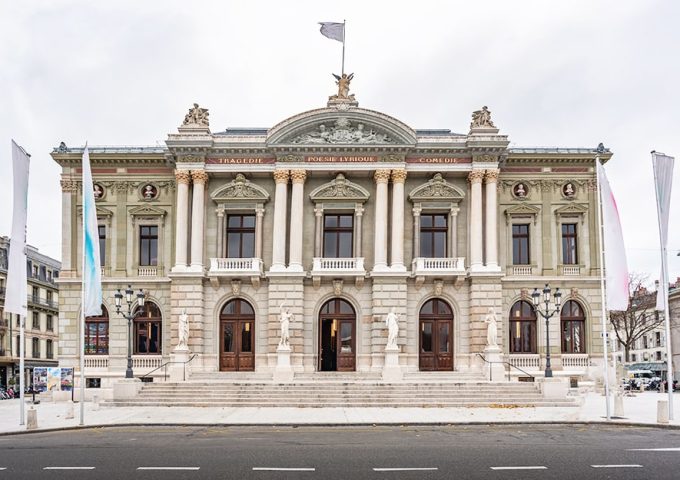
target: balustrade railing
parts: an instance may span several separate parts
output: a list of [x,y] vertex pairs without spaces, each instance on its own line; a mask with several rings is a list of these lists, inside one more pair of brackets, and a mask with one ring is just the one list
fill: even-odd
[[313,272],[364,272],[364,257],[333,258],[316,257],[313,260]]
[[138,355],[133,357],[132,355],[133,369],[137,369],[156,368],[161,366],[162,362],[162,355]]
[[562,363],[563,367],[572,367],[585,368],[589,366],[589,354],[562,354]]
[[413,270],[417,273],[426,273],[431,272],[440,274],[448,272],[465,272],[464,257],[429,258],[425,257],[418,257],[413,260],[412,265]]
[[566,276],[576,276],[580,275],[580,266],[578,265],[563,265],[562,268],[562,274]]
[[537,354],[510,354],[507,361],[511,364],[518,367],[522,368],[531,369],[540,369],[540,356]]
[[263,267],[262,260],[258,258],[211,258],[210,260],[211,264],[210,271],[215,273],[226,272],[246,272],[261,273]]
[[138,269],[138,276],[141,277],[154,277],[158,275],[158,267],[156,266],[139,266]]
[[108,356],[104,355],[93,355],[87,356],[87,354],[84,358],[84,362],[85,368],[97,368],[99,369],[104,368],[108,368],[109,360]]
[[512,274],[518,276],[531,276],[533,272],[532,266],[527,265],[523,265],[521,266],[513,266],[512,269]]

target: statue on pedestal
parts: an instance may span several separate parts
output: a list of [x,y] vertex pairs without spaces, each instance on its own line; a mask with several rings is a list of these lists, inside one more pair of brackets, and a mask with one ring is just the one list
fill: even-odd
[[289,347],[289,326],[294,314],[290,313],[289,308],[285,307],[285,304],[281,304],[280,309],[280,314],[279,318],[281,331],[280,338],[279,347]]
[[481,110],[477,110],[473,112],[472,117],[471,128],[486,128],[495,128],[495,126],[491,119],[491,113],[488,109],[487,106],[483,106]]
[[399,327],[398,320],[400,319],[396,313],[396,308],[392,307],[385,319],[385,322],[388,329],[388,338],[387,342],[386,349],[394,349],[398,348],[397,342]]
[[489,307],[488,312],[484,320],[485,323],[488,324],[487,331],[487,347],[498,347],[497,342],[497,319],[493,307]]
[[176,350],[188,350],[189,326],[188,316],[186,313],[186,309],[183,309],[179,317],[178,330],[178,342]]

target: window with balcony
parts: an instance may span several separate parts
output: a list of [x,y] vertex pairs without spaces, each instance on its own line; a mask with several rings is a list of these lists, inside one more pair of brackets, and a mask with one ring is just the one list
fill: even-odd
[[323,257],[328,258],[348,258],[353,256],[353,226],[354,214],[325,214],[324,219],[323,244]]
[[53,341],[48,339],[46,342],[46,358],[48,359],[52,359],[54,355],[53,352]]
[[229,214],[227,217],[227,228],[226,232],[227,244],[227,258],[253,258],[255,255],[256,216],[251,214]]
[[46,290],[46,301],[51,305],[53,301],[53,292],[49,290]]
[[564,305],[561,312],[562,342],[562,353],[571,354],[586,353],[585,332],[585,315],[580,304],[572,300],[568,300]]
[[512,231],[513,255],[513,264],[518,265],[530,265],[530,249],[529,224],[512,224]]
[[513,306],[510,312],[509,324],[510,334],[510,342],[509,349],[510,353],[525,353],[533,354],[537,353],[536,340],[536,315],[531,304],[525,301],[518,301]]
[[35,330],[40,330],[40,324],[39,313],[37,312],[32,312],[32,329]]
[[102,315],[95,317],[86,317],[85,322],[85,355],[106,355],[110,352],[108,351],[109,339],[109,318],[107,310],[103,304],[101,307]]
[[158,256],[158,226],[140,226],[139,248],[140,253],[139,260],[139,266],[156,266],[158,263],[157,254]]
[[39,301],[39,288],[37,287],[32,287],[32,300],[34,303],[38,303]]
[[106,225],[99,225],[98,228],[99,250],[100,254],[100,266],[105,266],[106,260]]
[[446,214],[421,214],[420,219],[420,256],[428,258],[442,258],[447,257],[447,245],[448,227]]
[[568,223],[570,224],[561,224],[562,234],[562,262],[566,265],[574,265],[578,264],[577,243],[577,224]]
[[52,331],[54,330],[53,325],[53,316],[48,314],[46,317],[46,330],[48,331]]
[[39,338],[35,337],[32,340],[32,357],[35,358],[40,358],[40,342]]

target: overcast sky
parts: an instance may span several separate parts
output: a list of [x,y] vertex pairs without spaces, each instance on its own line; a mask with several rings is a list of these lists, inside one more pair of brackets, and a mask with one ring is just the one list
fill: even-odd
[[653,149],[677,156],[668,258],[671,280],[680,275],[680,127],[680,2],[670,1],[425,1],[222,1],[18,1],[0,0],[0,205],[0,234],[11,234],[11,138],[32,153],[29,199],[28,242],[47,254],[60,259],[61,197],[58,168],[48,153],[63,140],[68,145],[161,145],[169,132],[174,132],[193,101],[209,109],[213,132],[228,127],[269,127],[296,113],[323,106],[335,89],[331,73],[340,71],[341,44],[320,36],[316,21],[347,21],[346,71],[356,73],[351,87],[362,107],[385,112],[416,128],[444,128],[467,133],[471,111],[488,104],[495,122],[515,146],[595,147],[601,141],[615,153],[606,169],[621,213],[630,270],[648,273],[655,279],[659,272],[658,233],[650,153]]

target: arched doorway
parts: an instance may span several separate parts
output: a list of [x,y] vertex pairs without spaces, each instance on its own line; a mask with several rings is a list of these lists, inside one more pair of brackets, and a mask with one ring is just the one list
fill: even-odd
[[430,299],[421,308],[419,315],[419,365],[421,371],[448,371],[453,370],[453,313],[451,307],[444,301],[440,299]]
[[255,315],[252,306],[243,299],[233,299],[225,304],[220,314],[220,371],[254,371],[254,335]]
[[336,298],[327,302],[322,306],[319,316],[319,361],[318,370],[323,371],[354,371],[356,367],[356,337],[355,333],[356,327],[356,314],[350,303],[342,299]]

